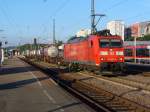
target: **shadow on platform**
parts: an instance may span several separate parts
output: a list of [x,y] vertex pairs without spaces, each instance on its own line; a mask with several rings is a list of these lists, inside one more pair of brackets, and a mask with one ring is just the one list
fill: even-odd
[[32,71],[36,71],[36,69],[30,66],[26,66],[28,67],[20,67],[6,68],[0,68],[0,75],[6,75],[20,73]]
[[25,86],[26,85],[37,82],[38,81],[40,81],[48,79],[50,77],[41,77],[43,78],[39,78],[35,79],[35,78],[24,80],[14,82],[2,84],[0,84],[0,90],[13,89]]
[[59,107],[55,109],[53,109],[47,112],[53,112],[58,111],[58,110],[67,108],[71,107],[82,104],[81,102],[75,102],[73,103]]

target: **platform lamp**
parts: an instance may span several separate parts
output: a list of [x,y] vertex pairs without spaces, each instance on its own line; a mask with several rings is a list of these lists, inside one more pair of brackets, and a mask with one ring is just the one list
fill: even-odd
[[137,37],[135,35],[134,40],[134,49],[135,47],[134,52],[134,61],[136,64],[136,56],[137,52],[136,54],[136,49]]

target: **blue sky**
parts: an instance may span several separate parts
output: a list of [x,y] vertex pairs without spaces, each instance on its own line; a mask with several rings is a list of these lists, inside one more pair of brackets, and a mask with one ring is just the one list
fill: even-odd
[[[11,45],[15,45],[27,43],[31,43],[32,42],[34,37],[40,38],[37,40],[44,43],[52,42],[52,19],[55,18],[56,20],[56,35],[57,39],[66,41],[70,36],[75,34],[79,29],[86,28],[90,28],[90,6],[91,0],[0,0],[0,29],[3,29],[4,31],[0,33],[0,39],[4,40],[8,40],[10,46]],[[114,20],[124,20],[126,25],[129,25],[135,22],[142,21],[146,21],[150,20],[150,0],[95,0],[96,8],[96,12],[106,14],[106,18],[105,16],[101,21],[98,26],[99,29],[102,29],[106,27],[106,23],[109,21]],[[1,37],[5,37],[6,38],[1,38]]]

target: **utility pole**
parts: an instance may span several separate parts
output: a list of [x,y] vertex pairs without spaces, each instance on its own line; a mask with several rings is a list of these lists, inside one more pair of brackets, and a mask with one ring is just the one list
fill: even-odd
[[37,58],[37,40],[38,39],[34,38],[34,45],[35,55],[36,60]]
[[[99,22],[101,18],[105,16],[104,14],[96,14],[95,11],[95,0],[91,0],[91,32],[92,34],[96,33],[96,27]],[[95,22],[95,19],[97,15],[99,18],[97,22]]]
[[53,44],[55,45],[56,44],[55,33],[55,19],[53,19]]

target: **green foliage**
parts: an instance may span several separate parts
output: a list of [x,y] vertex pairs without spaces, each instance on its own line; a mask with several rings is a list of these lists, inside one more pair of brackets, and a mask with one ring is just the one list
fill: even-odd
[[23,44],[25,45],[18,46],[17,49],[21,52],[25,51],[26,50],[35,50],[36,49],[36,45],[32,44]]
[[142,41],[150,41],[150,35],[144,35],[146,36],[137,38],[137,40]]
[[56,42],[56,46],[59,46],[63,44],[63,41],[60,41],[60,40]]
[[125,41],[133,41],[134,39],[134,37],[127,37],[126,36]]

